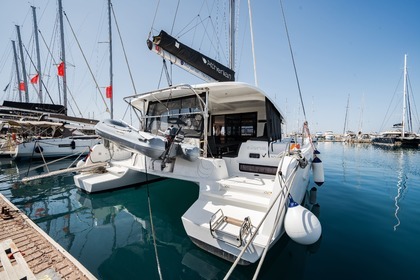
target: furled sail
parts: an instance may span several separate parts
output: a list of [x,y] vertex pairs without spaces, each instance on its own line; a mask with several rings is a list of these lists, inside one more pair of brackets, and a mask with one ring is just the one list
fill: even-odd
[[162,30],[158,36],[153,36],[153,42],[149,40],[147,42],[149,49],[155,51],[155,52],[179,66],[194,74],[198,74],[191,67],[203,73],[202,78],[208,80],[208,77],[217,81],[234,81],[235,72],[231,69],[183,44]]
[[20,109],[36,111],[47,113],[63,114],[66,115],[67,113],[65,106],[61,105],[42,103],[29,103],[9,101],[5,100],[3,104],[1,109],[5,109],[2,107],[7,107],[10,109],[8,110],[16,109]]

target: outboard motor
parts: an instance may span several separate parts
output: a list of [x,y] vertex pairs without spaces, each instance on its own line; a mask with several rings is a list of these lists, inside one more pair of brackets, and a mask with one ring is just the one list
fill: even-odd
[[178,129],[172,126],[167,128],[165,132],[165,137],[167,141],[166,145],[166,149],[163,155],[162,156],[162,161],[161,168],[163,169],[170,158],[174,158],[177,154],[177,152],[179,145],[183,140],[185,136],[181,132],[182,127],[178,128]]

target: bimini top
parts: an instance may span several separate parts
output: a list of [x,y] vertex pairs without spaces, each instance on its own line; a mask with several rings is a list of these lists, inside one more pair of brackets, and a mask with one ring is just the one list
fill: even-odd
[[[180,125],[181,124],[191,126],[186,122],[185,118],[195,117],[194,123],[204,118],[204,124],[209,123],[205,120],[211,115],[226,115],[250,113],[257,113],[257,123],[266,123],[266,138],[272,141],[281,139],[281,124],[285,122],[283,115],[279,109],[262,90],[256,87],[242,82],[215,82],[196,85],[179,85],[132,96],[129,96],[123,99],[136,109],[140,111],[141,117],[139,118],[146,120],[148,130],[152,131],[151,124],[156,120],[159,128],[161,122],[168,118],[168,121],[172,124]],[[198,132],[203,130],[196,126],[192,129]],[[204,128],[204,133],[208,130]]]
[[202,97],[203,106],[207,91],[209,100],[208,105],[208,110],[213,113],[218,113],[226,111],[232,112],[239,111],[252,111],[259,107],[265,107],[266,99],[270,101],[275,109],[280,113],[282,119],[284,119],[284,115],[281,111],[270,99],[263,91],[256,87],[242,82],[215,82],[196,85],[179,85],[168,88],[161,89],[132,96],[129,96],[123,99],[134,107],[144,112],[147,110],[148,102],[156,102],[196,95]]

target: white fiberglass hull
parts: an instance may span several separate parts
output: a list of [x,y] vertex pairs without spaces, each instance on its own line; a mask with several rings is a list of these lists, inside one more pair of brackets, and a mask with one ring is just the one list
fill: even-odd
[[[243,144],[237,158],[199,158],[194,163],[179,157],[161,169],[161,160],[152,160],[140,154],[135,154],[129,159],[122,161],[113,161],[112,165],[105,174],[81,174],[75,176],[75,182],[78,187],[88,192],[102,191],[118,187],[140,183],[159,177],[172,178],[195,182],[200,186],[199,197],[182,216],[182,221],[187,234],[195,244],[207,251],[233,262],[252,235],[247,235],[241,244],[237,243],[239,229],[238,225],[226,225],[217,231],[210,232],[210,222],[214,214],[221,210],[225,216],[241,222],[248,216],[252,224],[251,233],[255,233],[256,227],[262,223],[257,235],[242,257],[241,264],[254,263],[260,258],[265,246],[271,247],[284,233],[283,221],[285,214],[284,210],[280,215],[279,223],[275,226],[277,213],[288,200],[284,198],[286,194],[280,195],[281,184],[279,180],[285,180],[295,201],[301,203],[308,188],[313,151],[309,144],[302,148],[302,152],[285,156],[283,160],[280,156],[252,158],[248,156],[250,150],[257,151],[262,155],[267,154],[267,145],[263,142],[249,141]],[[268,174],[239,171],[238,164],[244,164],[258,166],[272,166],[275,174]],[[271,205],[274,205],[272,211],[267,214],[265,221],[261,222]],[[281,178],[277,175],[280,168],[285,177]],[[273,239],[269,241],[269,237],[274,229]],[[303,159],[304,164],[300,165],[299,159]]]
[[[77,167],[86,167],[87,170],[80,173],[74,176],[74,181],[76,186],[85,192],[92,193],[110,190],[123,187],[142,183],[148,180],[156,179],[156,176],[146,176],[144,173],[132,168],[136,162],[139,164],[136,160],[139,156],[130,152],[123,150],[112,144],[106,144],[108,145],[101,144],[95,145],[92,149],[87,159],[79,162]],[[99,167],[92,170],[88,167],[100,162],[106,163],[112,161],[111,166],[106,167]],[[140,167],[145,165],[140,164]]]
[[68,156],[72,156],[87,155],[91,147],[101,142],[100,138],[96,137],[68,137],[66,138],[54,138],[34,140],[29,142],[24,142],[17,145],[16,152],[14,156],[17,159],[26,159],[30,158],[34,159],[47,158],[55,158]]
[[110,190],[123,187],[128,186],[139,184],[152,180],[156,179],[158,177],[152,175],[146,176],[146,174],[137,171],[123,166],[119,166],[115,165],[117,166],[110,167],[106,169],[106,173],[82,173],[74,176],[74,181],[77,187],[84,191],[88,193],[92,193]]
[[[258,225],[262,223],[257,235],[243,255],[239,263],[244,264],[254,263],[260,258],[266,245],[270,247],[285,233],[283,223],[286,211],[282,212],[277,227],[274,227],[277,213],[282,207],[278,205],[284,205],[284,199],[280,195],[281,204],[277,201],[263,223],[262,221],[275,197],[275,189],[280,188],[275,179],[266,178],[260,176],[255,178],[239,177],[233,177],[218,181],[218,184],[201,184],[199,199],[182,215],[182,222],[187,234],[196,245],[205,250],[229,261],[234,261],[250,238],[251,234],[246,236],[242,242],[238,242],[239,238],[240,225],[248,217],[252,224],[253,229],[251,233],[255,232]],[[304,168],[298,168],[294,180],[290,186],[290,193],[296,202],[301,203],[306,193],[309,182],[309,176],[311,165],[307,164]],[[225,217],[238,223],[226,223],[220,226],[217,230],[211,231],[210,224],[212,217],[220,208]],[[274,229],[274,235],[270,241],[269,237]]]

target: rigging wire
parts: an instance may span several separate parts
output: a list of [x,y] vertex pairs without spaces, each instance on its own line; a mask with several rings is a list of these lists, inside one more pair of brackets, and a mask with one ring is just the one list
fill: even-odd
[[[419,127],[418,129],[420,129],[420,125],[420,121],[417,108],[417,105],[416,105],[413,93],[413,91],[410,78],[408,74],[407,77],[408,75],[408,82],[410,90],[411,99],[413,103],[415,115],[414,116],[415,120],[416,118],[417,124]],[[412,109],[411,111],[413,111]]]
[[[83,117],[83,115],[72,93],[69,87],[67,85],[67,89],[70,96],[79,114],[79,115]],[[54,64],[58,65],[52,54],[50,49],[46,43],[45,39],[40,30],[38,30],[45,45],[51,57]],[[46,91],[47,94],[50,99],[51,103],[55,104],[54,103],[54,102],[48,90],[48,89],[44,83],[44,80],[42,80],[43,86]],[[76,115],[73,107],[72,104],[69,103],[68,105],[74,116],[75,115]],[[30,57],[32,64],[34,65],[35,71],[36,69],[36,68],[31,58]]]
[[154,23],[156,18],[160,3],[160,0],[159,0],[157,4],[155,12],[152,23],[148,36],[149,40],[151,36],[151,35],[154,25]]
[[[164,65],[163,67],[165,68],[167,79],[170,87],[171,85],[172,87],[172,68],[173,64],[174,63],[170,62],[170,73],[169,73],[165,60],[163,60]],[[180,1],[181,0],[178,0],[176,10],[175,9],[174,17],[172,25],[170,35],[171,33],[172,35],[175,24],[175,22],[177,17]]]
[[[390,102],[387,109],[385,116],[381,125],[379,131],[383,131],[385,123],[388,123],[390,118],[391,118],[390,110],[391,106],[394,102],[394,98],[395,98],[399,87],[400,87],[401,80],[403,79],[403,74],[402,72],[399,80],[394,91],[394,93]],[[396,109],[395,106],[393,111],[397,110]]]
[[239,80],[241,65],[243,55],[244,51],[243,51],[245,44],[245,35],[248,31],[248,26],[249,25],[245,24],[243,30],[243,32],[241,46],[239,53],[239,56],[235,56],[237,57],[237,62],[234,64],[236,65],[235,74],[236,79]]
[[113,14],[114,20],[117,30],[121,44],[123,50],[124,56],[128,70],[130,77],[131,82],[134,90],[134,93],[137,93],[133,77],[129,63],[126,52],[124,44],[122,38],[118,23],[116,18],[112,3],[111,4],[111,9]]
[[106,112],[110,112],[110,111],[101,91],[99,86],[94,75],[90,66],[83,51],[79,42],[77,38],[73,28],[72,25],[71,25],[66,13],[63,11],[64,14],[71,30],[77,44],[81,52],[87,66],[91,74],[97,88],[98,92],[99,92],[105,106],[106,110]]
[[[222,48],[221,46],[222,44],[220,40],[219,36],[216,35],[216,39],[217,45],[216,47],[213,43],[214,40],[211,40],[211,38],[207,31],[207,27],[204,26],[203,22],[200,23],[202,23],[205,30],[205,34],[206,34],[210,41],[211,45],[216,52],[217,56],[220,60],[220,54],[218,53],[222,52],[222,55],[225,61],[225,63],[229,61],[228,56],[228,55],[224,50],[229,49],[227,48]],[[211,25],[215,33],[217,34],[217,31],[215,27],[211,17],[209,17]]]
[[[412,124],[411,107],[410,97],[410,93],[407,88],[407,94],[406,98],[407,110],[406,114],[407,118],[407,126],[408,131],[412,132],[413,130]],[[407,75],[406,80],[408,84],[408,73],[407,71]],[[405,124],[404,125],[405,127]]]
[[12,48],[6,48],[2,55],[0,59],[0,73],[2,72],[6,64],[6,60],[7,62],[11,56],[12,52]]
[[285,16],[284,11],[282,0],[280,0],[280,3],[285,29],[288,41],[289,48],[291,55],[295,75],[298,89],[301,103],[304,117],[305,119],[306,122],[307,120],[306,113],[303,101],[300,85],[297,72],[296,65],[294,57],[289,34]]
[[[181,37],[193,29],[195,29],[200,23],[201,22],[195,23],[193,26],[193,22],[197,20],[197,18],[200,18],[200,14],[199,14],[196,16],[188,23],[176,34],[173,35],[177,38],[179,38]],[[191,25],[192,25],[192,27],[188,29],[185,29]]]
[[[262,225],[276,203],[280,199],[279,203],[281,204],[283,201],[283,205],[280,210],[286,209],[285,205],[287,201],[286,199],[290,192],[290,187],[286,184],[289,182],[293,183],[293,181],[297,173],[297,169],[300,164],[296,164],[291,170],[289,174],[284,181],[283,174],[280,172],[276,175],[279,176],[279,182],[281,189],[278,193],[274,198],[273,202],[269,206],[266,212],[259,223],[256,227],[254,233],[253,232],[240,252],[236,257],[236,259],[223,279],[226,280],[230,277],[243,255],[246,251],[257,235]],[[282,166],[284,158],[283,154],[280,165]],[[284,193],[284,188],[286,188],[286,195],[282,196]],[[260,272],[256,271],[254,276]]]
[[10,97],[14,82],[15,71],[16,71],[14,63],[12,63],[11,68],[9,82],[4,88],[3,91],[6,95],[7,92],[7,98],[4,99],[10,99]]
[[178,0],[177,6],[175,12],[173,21],[171,29],[171,33],[170,34],[174,33],[173,32],[173,30],[175,23],[178,11],[180,2],[180,0]]
[[144,157],[145,170],[146,178],[147,196],[149,213],[151,226],[152,235],[154,248],[158,271],[159,277],[161,280],[163,279],[161,270],[159,258],[156,241],[156,235],[154,226],[153,219],[151,204],[149,186],[148,173],[147,166],[146,157]]
[[[35,65],[34,61],[33,61],[31,56],[30,56],[28,51],[25,45],[23,45],[24,48],[28,58],[29,58],[30,61],[32,66],[33,66],[35,71],[38,72],[38,70],[36,66]],[[45,90],[47,90],[47,94],[53,104],[55,103],[53,102],[51,97],[47,89]],[[27,76],[29,77],[27,77],[30,81],[30,75],[28,72]],[[36,88],[31,82],[31,84],[36,91]]]
[[[45,45],[49,54],[54,65],[58,65],[58,64],[54,58],[53,54],[52,54],[51,50],[47,44],[43,35],[40,30],[38,30]],[[44,83],[44,79],[43,82],[44,89],[46,90],[46,91],[52,103],[54,103],[50,94],[49,93],[48,89]],[[43,68],[46,69],[46,67]]]

